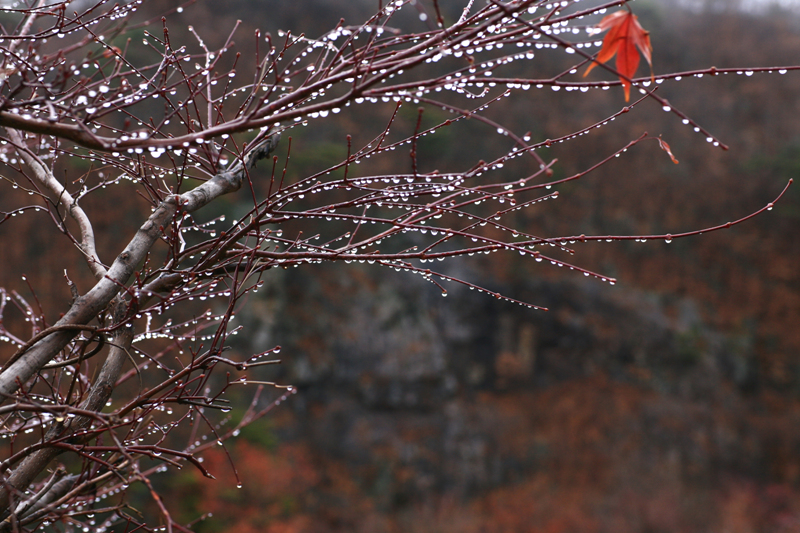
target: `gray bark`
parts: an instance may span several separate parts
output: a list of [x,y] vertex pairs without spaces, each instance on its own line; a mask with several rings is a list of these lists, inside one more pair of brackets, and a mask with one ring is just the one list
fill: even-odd
[[[272,136],[261,142],[250,151],[243,161],[230,170],[216,175],[208,181],[188,192],[166,198],[139,229],[133,238],[110,266],[105,276],[97,282],[95,286],[83,296],[77,298],[69,310],[55,325],[86,324],[100,314],[127,283],[135,270],[171,221],[177,212],[194,212],[220,196],[239,190],[247,173],[259,159],[267,157],[277,144],[278,136]],[[62,350],[76,334],[77,330],[57,331],[36,343],[0,373],[0,402],[8,401],[14,393]]]
[[[220,196],[238,190],[249,171],[259,159],[267,157],[277,144],[279,138],[273,135],[254,147],[241,162],[187,193],[170,196],[160,204],[109,268],[107,272],[87,294],[76,299],[69,310],[54,326],[86,324],[105,310],[117,298],[113,306],[116,323],[124,317],[127,303],[119,294],[145,256],[178,212],[194,212]],[[13,394],[61,351],[78,332],[77,328],[58,330],[32,344],[0,373],[0,393],[5,401],[13,399]],[[134,334],[132,326],[116,329],[112,346],[101,370],[80,406],[81,410],[99,412],[110,397],[128,354]],[[11,498],[19,502],[19,495],[28,487],[56,456],[63,452],[64,448],[46,447],[29,454],[0,484],[0,515],[8,514]],[[79,416],[53,425],[45,437],[45,442],[51,439],[65,437],[90,426],[94,419],[89,416]]]

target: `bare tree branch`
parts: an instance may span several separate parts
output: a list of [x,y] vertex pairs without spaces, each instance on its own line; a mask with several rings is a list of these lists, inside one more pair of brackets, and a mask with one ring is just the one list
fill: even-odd
[[[243,164],[237,164],[230,171],[222,172],[196,188],[183,194],[170,196],[162,202],[108,269],[108,273],[89,291],[75,301],[70,309],[55,325],[85,324],[99,315],[126,284],[135,270],[178,212],[191,213],[205,206],[219,196],[238,190],[249,171],[259,159],[266,157],[277,144],[277,136],[267,138],[251,149]],[[0,395],[7,399],[56,355],[75,335],[75,330],[58,331],[33,345],[19,359],[0,372]]]
[[[762,208],[704,229],[648,235],[542,235],[525,216],[559,199],[559,186],[580,180],[633,151],[650,150],[676,161],[664,139],[637,130],[568,174],[548,149],[587,135],[603,135],[609,123],[638,114],[641,106],[652,100],[713,147],[726,148],[717,137],[662,97],[657,87],[665,80],[738,71],[708,67],[633,79],[605,66],[612,80],[582,78],[575,74],[596,58],[596,25],[608,9],[627,8],[628,0],[615,0],[581,9],[575,1],[512,0],[481,3],[465,0],[456,8],[427,0],[385,1],[360,25],[337,24],[317,38],[285,32],[256,35],[256,46],[242,54],[239,23],[212,49],[202,31],[171,28],[173,11],[154,17],[158,2],[75,3],[40,1],[5,11],[0,52],[0,124],[8,132],[0,140],[1,185],[10,185],[0,223],[46,209],[51,224],[35,226],[79,248],[93,276],[84,295],[68,277],[73,300],[64,313],[54,294],[41,295],[36,280],[24,280],[31,296],[0,287],[0,341],[12,346],[0,372],[0,434],[12,443],[0,464],[0,531],[24,531],[64,517],[85,528],[95,527],[73,510],[136,483],[144,484],[165,529],[186,531],[149,478],[157,471],[186,464],[211,477],[198,454],[227,440],[297,392],[256,374],[276,361],[281,346],[263,347],[258,354],[241,354],[229,339],[242,329],[235,316],[269,270],[326,262],[359,262],[418,275],[446,296],[448,284],[459,284],[511,303],[541,308],[433,266],[456,257],[507,253],[613,284],[616,278],[582,266],[575,252],[584,242],[669,240],[727,229],[772,209],[787,189]],[[623,81],[641,96],[551,135],[541,124],[524,130],[511,102],[530,104],[531,92],[550,95],[618,88]],[[102,232],[124,233],[122,218],[89,220],[90,201],[109,202],[106,187],[122,187],[125,206],[139,210],[136,233],[128,241],[102,238]],[[424,155],[431,137],[477,131],[480,142],[463,144],[459,160],[440,169]],[[224,430],[214,417],[231,410],[231,389],[257,386],[243,418]],[[318,124],[323,135],[341,140],[329,153],[296,161],[309,152],[308,139],[291,131]],[[108,507],[103,529],[153,529],[123,512],[124,501]],[[800,65],[748,68],[749,75],[800,70]],[[245,187],[234,208],[216,200]],[[56,466],[62,453],[78,459],[79,467]],[[215,216],[197,213],[212,202],[220,206]],[[63,264],[50,277],[62,280]],[[192,426],[179,438],[174,428]],[[43,475],[53,465],[57,474]]]
[[69,193],[64,186],[60,184],[42,161],[25,146],[25,142],[22,135],[14,129],[8,129],[9,137],[12,141],[17,151],[34,173],[34,177],[52,193],[54,203],[62,205],[67,213],[77,222],[80,229],[81,237],[79,244],[79,248],[86,258],[88,264],[94,275],[98,280],[106,274],[106,270],[96,253],[94,231],[87,215]]

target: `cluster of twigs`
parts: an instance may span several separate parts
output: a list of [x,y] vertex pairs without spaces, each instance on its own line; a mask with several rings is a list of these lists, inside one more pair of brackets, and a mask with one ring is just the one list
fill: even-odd
[[[317,39],[289,33],[255,35],[254,72],[238,72],[242,59],[232,44],[235,27],[222,47],[212,51],[190,26],[193,42],[174,42],[167,23],[179,7],[161,17],[134,23],[143,0],[124,4],[36,1],[3,8],[0,41],[0,154],[6,186],[28,191],[33,201],[5,209],[3,221],[46,211],[54,228],[80,250],[96,284],[82,295],[67,278],[75,299],[53,326],[47,323],[42,307],[13,292],[0,291],[0,340],[12,347],[0,372],[0,436],[9,442],[0,470],[0,530],[30,530],[59,521],[63,528],[103,531],[121,524],[147,531],[189,528],[176,522],[149,479],[155,471],[190,464],[206,475],[200,452],[233,436],[296,391],[248,379],[242,372],[275,362],[278,346],[248,357],[228,356],[228,338],[239,331],[234,319],[245,296],[259,288],[264,271],[326,261],[365,262],[421,275],[446,294],[445,282],[457,282],[512,302],[536,307],[428,267],[430,263],[458,256],[507,252],[568,268],[613,284],[615,280],[566,261],[573,244],[592,240],[665,240],[728,227],[743,220],[680,235],[612,236],[539,236],[513,224],[513,214],[558,198],[557,186],[587,174],[650,137],[642,135],[579,174],[556,180],[541,149],[595,131],[652,98],[716,146],[724,144],[656,94],[658,83],[680,76],[726,73],[716,68],[631,80],[642,94],[637,102],[561,138],[535,141],[511,131],[486,111],[505,99],[546,87],[568,91],[604,90],[621,81],[588,81],[574,76],[601,45],[592,27],[599,17],[625,0],[582,9],[579,1],[519,0],[465,1],[459,19],[447,22],[436,1],[392,0],[359,26],[341,24]],[[342,140],[342,161],[308,175],[294,176],[290,163],[292,129],[320,123],[341,113],[362,116],[385,111],[385,127],[363,144]],[[468,159],[461,170],[423,171],[416,150],[425,137],[471,118],[507,143],[506,152],[489,160]],[[138,190],[153,210],[131,240],[119,250],[97,250],[94,226],[80,203],[111,185]],[[244,187],[250,206],[237,221],[222,216],[205,222],[194,213],[220,197]],[[144,483],[161,513],[159,524],[149,524],[127,507],[126,492],[131,483]],[[538,77],[535,58],[550,50],[575,59],[557,76]],[[226,392],[245,385],[258,388],[248,410],[233,423]],[[65,181],[55,177],[55,166],[78,158],[90,162],[93,170]],[[9,307],[26,317],[29,333],[15,332],[1,320]],[[418,110],[416,125],[407,131],[397,123],[403,106]],[[444,110],[450,118],[423,128],[426,109]],[[366,160],[387,159],[392,172],[369,174]],[[519,159],[527,160],[510,180],[501,169]],[[126,35],[144,30],[142,44],[124,40]],[[524,77],[501,75],[522,70]],[[795,70],[789,66],[761,70]]]

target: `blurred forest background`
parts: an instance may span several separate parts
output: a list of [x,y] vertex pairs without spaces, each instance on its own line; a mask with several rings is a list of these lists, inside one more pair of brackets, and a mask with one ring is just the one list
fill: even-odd
[[[210,512],[198,531],[277,532],[741,532],[800,531],[800,186],[795,185],[774,210],[731,230],[668,243],[589,243],[578,249],[575,263],[619,279],[615,287],[514,256],[497,254],[444,264],[444,270],[551,311],[535,311],[451,285],[448,298],[416,276],[339,263],[267,273],[265,286],[238,317],[252,329],[234,349],[248,354],[281,344],[283,363],[256,376],[298,386],[300,392],[227,446],[243,484],[239,490],[223,449],[206,455],[206,465],[219,481],[210,481],[188,468],[159,480],[185,519]],[[655,145],[639,147],[577,182],[560,187],[560,200],[519,212],[519,224],[540,235],[679,233],[736,219],[768,204],[800,169],[800,75],[773,73],[664,82],[658,93],[731,146],[728,152],[713,147],[653,101],[597,133],[551,149],[557,177],[583,170],[644,131],[667,139],[681,164],[675,166]],[[701,68],[792,65],[800,59],[800,13],[780,9],[740,10],[737,2],[640,1],[631,6],[652,38],[656,74]],[[376,7],[373,0],[220,0],[196,3],[169,19],[172,42],[189,41],[188,23],[214,47],[222,43],[238,18],[244,21],[235,41],[247,51],[255,29],[320,35],[340,21],[359,23]],[[493,108],[508,128],[542,139],[559,137],[599,120],[623,106],[622,89],[584,93],[542,90]],[[5,261],[33,276],[50,272],[51,280],[37,289],[41,297],[66,303],[70,294],[63,279],[51,276],[70,257],[70,277],[79,278],[77,254],[62,237],[36,231],[35,218],[23,217],[0,226]],[[389,115],[342,113],[340,119],[294,130],[289,174],[303,175],[345,155],[344,135],[382,129]],[[427,169],[452,167],[477,150],[505,152],[504,139],[477,123],[468,129],[440,132],[419,145],[420,164]],[[147,202],[133,202],[124,187],[115,187],[101,203],[84,206],[97,221],[99,250],[112,250],[139,225]],[[562,51],[541,50],[537,68],[556,71],[565,59]],[[2,286],[27,293],[16,267],[0,272]],[[223,208],[233,213],[246,209],[248,194],[225,197]],[[458,18],[462,2],[439,0],[450,18]],[[243,53],[237,71],[252,73],[252,54]],[[131,227],[119,228],[120,212]]]

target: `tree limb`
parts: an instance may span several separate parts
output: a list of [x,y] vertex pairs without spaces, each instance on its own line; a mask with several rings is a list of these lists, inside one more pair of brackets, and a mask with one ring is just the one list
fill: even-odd
[[[256,144],[241,161],[231,169],[216,175],[208,181],[183,194],[170,196],[163,201],[139,229],[133,238],[110,266],[106,274],[91,290],[77,299],[55,326],[70,324],[86,324],[101,313],[129,280],[135,270],[178,212],[193,212],[203,207],[218,197],[239,190],[248,172],[258,160],[268,156],[278,144],[278,135],[273,135]],[[57,331],[36,343],[21,357],[0,373],[0,394],[5,402],[59,352],[76,334],[76,330]]]
[[106,269],[102,264],[96,252],[94,231],[90,219],[75,200],[41,160],[27,148],[22,133],[7,127],[9,137],[14,144],[16,150],[20,156],[33,171],[33,177],[53,193],[54,201],[62,205],[69,214],[78,224],[81,235],[79,248],[86,258],[88,265],[96,279],[101,279],[106,273]]

